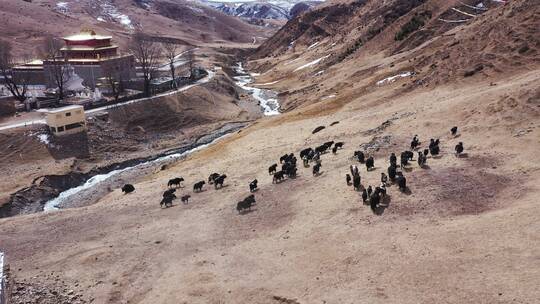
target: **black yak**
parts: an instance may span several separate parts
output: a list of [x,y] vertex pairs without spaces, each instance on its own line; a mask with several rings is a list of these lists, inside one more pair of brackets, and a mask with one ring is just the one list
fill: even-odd
[[367,171],[369,171],[374,168],[374,160],[372,156],[368,157],[370,158],[367,158],[365,163],[366,165]]
[[334,144],[334,148],[338,149],[342,149],[344,145],[344,142],[337,142]]
[[217,189],[219,184],[219,187],[223,187],[223,184],[226,177],[227,179],[227,175],[223,174],[224,175],[221,175],[214,180],[214,185],[215,189]]
[[182,203],[186,204],[189,203],[189,198],[192,196],[188,195],[185,195],[181,197],[181,199]]
[[353,182],[354,190],[358,191],[359,189],[360,191],[361,182],[361,178],[359,174],[355,174],[353,177]]
[[464,150],[463,143],[461,142],[459,142],[455,147],[456,156],[459,156]]
[[283,180],[284,176],[284,172],[283,171],[279,171],[275,173],[274,173],[273,177],[273,181],[271,182],[276,183],[282,182],[280,181]]
[[204,186],[205,182],[206,181],[200,181],[196,183],[195,183],[193,187],[194,192],[198,192],[202,191],[202,187]]
[[184,180],[182,177],[178,177],[169,180],[167,186],[169,187],[173,186],[175,187],[179,187]]
[[346,183],[348,187],[351,183],[351,176],[350,174],[346,174]]
[[135,192],[135,187],[131,184],[125,184],[121,189],[124,194],[128,194],[133,192],[134,190]]
[[406,178],[402,175],[398,175],[400,176],[397,176],[396,180],[399,187],[400,191],[405,192],[407,188],[406,183]]
[[272,165],[268,168],[269,175],[271,175],[275,173],[276,173],[277,168],[277,164],[276,163]]
[[213,184],[216,178],[217,178],[221,175],[218,173],[212,173],[208,178],[208,182],[209,184]]
[[458,128],[459,127],[455,126],[450,129],[452,130],[450,130],[452,135],[455,136],[457,134]]
[[354,156],[360,163],[364,163],[365,161],[365,156],[363,152],[361,151],[356,151],[354,152]]
[[254,180],[251,182],[250,182],[249,186],[250,192],[252,192],[256,191],[257,187],[258,180],[256,179]]
[[319,174],[321,166],[321,163],[317,163],[317,164],[313,166],[313,171],[312,169],[313,176],[315,176]]

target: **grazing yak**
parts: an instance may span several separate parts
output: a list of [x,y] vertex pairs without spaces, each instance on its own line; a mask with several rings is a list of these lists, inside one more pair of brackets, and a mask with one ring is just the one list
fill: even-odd
[[220,188],[224,186],[223,185],[225,178],[227,178],[227,175],[223,174],[224,175],[221,175],[214,180],[214,185],[215,189],[218,189],[218,185]]
[[368,197],[371,197],[371,193],[372,195],[373,190],[371,186],[372,185],[368,186],[367,191]]
[[452,135],[455,136],[456,136],[458,129],[458,127],[456,126],[452,127],[450,130]]
[[353,184],[354,190],[359,191],[361,186],[361,178],[359,174],[355,174],[353,177]]
[[332,153],[335,154],[337,153],[337,148],[335,145],[332,149]]
[[431,154],[434,156],[439,155],[440,150],[438,145],[433,145],[435,146],[430,147],[430,149],[429,149]]
[[181,199],[182,203],[187,204],[189,203],[189,200],[191,196],[189,195],[185,195],[181,197]]
[[417,161],[419,166],[422,167],[426,164],[427,159],[422,152],[418,151],[418,157]]
[[396,153],[391,153],[390,158],[390,164],[396,166],[397,166],[397,158],[395,154]]
[[302,158],[302,159],[307,156],[309,157],[309,156],[314,150],[311,147],[301,150],[300,154],[300,158]]
[[174,194],[176,191],[176,189],[170,189],[166,190],[163,194],[163,197],[168,197],[166,196],[174,195]]
[[334,144],[334,148],[338,149],[342,149],[344,145],[344,142],[337,142]]
[[250,192],[252,192],[256,191],[258,186],[257,187],[258,180],[257,179],[253,180],[252,182],[250,182],[249,186]]
[[403,168],[407,166],[408,164],[408,158],[403,155],[403,152],[400,159],[400,167]]
[[181,177],[177,177],[169,180],[167,186],[170,187],[172,186],[177,187],[181,186],[181,184],[184,180],[185,179]]
[[429,149],[424,149],[423,153],[425,157],[427,157],[429,153]]
[[203,187],[205,183],[205,181],[198,181],[200,182],[195,183],[193,187],[193,191],[196,192],[201,192]]
[[321,163],[317,163],[317,164],[313,166],[313,171],[312,169],[313,176],[315,176],[319,175],[321,166],[322,166]]
[[327,151],[328,147],[329,146],[327,146],[323,144],[323,145],[316,147],[315,152],[320,154],[324,154]]
[[173,200],[177,197],[173,194],[172,194],[169,196],[163,197],[160,203],[160,207],[164,207],[163,206],[166,208],[172,206],[173,202]]
[[381,183],[385,185],[387,184],[388,180],[388,178],[384,172],[381,172]]
[[208,178],[208,182],[209,184],[213,184],[216,178],[217,178],[221,175],[218,173],[212,173]]
[[351,176],[350,174],[346,174],[346,183],[348,187],[351,183]]
[[374,194],[370,196],[370,206],[373,212],[374,211],[375,211],[379,204],[380,200],[380,198],[379,193],[375,192],[376,193],[372,193]]
[[256,203],[254,195],[250,195],[243,200],[238,202],[237,205],[236,210],[240,213],[245,210],[250,210],[252,205],[253,205]]
[[415,150],[420,144],[419,140],[418,139],[416,134],[411,142],[410,146],[411,150]]
[[431,138],[429,148],[429,152],[434,156],[438,155],[440,151],[439,146],[439,139],[436,140],[432,139]]
[[273,179],[272,183],[276,183],[276,184],[280,182],[284,179],[284,173],[283,171],[279,171],[275,173],[274,172]]
[[362,194],[362,198],[364,205],[367,202],[368,198],[368,194],[366,189],[363,189]]
[[352,176],[358,175],[359,173],[358,167],[355,165],[350,165],[350,171]]
[[372,156],[368,157],[370,158],[367,158],[365,163],[366,165],[367,171],[369,171],[373,169],[374,167],[374,160]]
[[275,163],[268,168],[269,175],[271,175],[275,173],[276,173],[277,168],[277,164]]
[[357,162],[364,163],[365,161],[365,156],[363,152],[361,151],[355,151],[354,153],[354,157],[359,161]]
[[163,194],[163,195],[162,199],[160,203],[160,207],[164,207],[162,206],[168,207],[172,206],[172,203],[175,198],[176,200],[176,197],[174,193],[175,191],[175,189],[167,189]]
[[459,142],[455,147],[456,156],[459,156],[464,150],[463,143],[461,142]]
[[396,177],[396,181],[399,187],[400,191],[405,192],[407,188],[406,183],[406,178],[402,175],[401,174]]
[[397,167],[394,165],[390,165],[388,168],[388,176],[389,178],[392,182],[395,181],[396,176],[397,172]]
[[331,148],[334,144],[334,141],[327,141],[329,142],[325,142],[323,145],[327,147],[327,149]]
[[135,187],[131,184],[125,184],[121,189],[124,194],[128,194],[133,192],[134,190],[135,192]]

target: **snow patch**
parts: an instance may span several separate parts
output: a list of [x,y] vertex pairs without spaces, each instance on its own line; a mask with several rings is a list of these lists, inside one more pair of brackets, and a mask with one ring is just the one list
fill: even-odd
[[40,134],[38,135],[37,136],[38,140],[43,143],[43,144],[48,145],[50,144],[49,135],[47,134]]
[[318,42],[316,42],[311,45],[306,49],[309,50],[316,47],[319,43],[320,44],[319,40]]
[[56,9],[60,12],[66,14],[68,11],[68,3],[66,2],[58,2],[56,5]]
[[102,13],[106,16],[102,16],[98,17],[104,20],[107,16],[111,18],[113,20],[123,25],[127,28],[129,29],[133,29],[135,27],[133,27],[131,19],[127,15],[120,13],[116,7],[113,4],[109,3],[101,3],[100,5],[102,9]]
[[315,76],[319,76],[322,75],[325,71],[326,70],[321,70],[317,72],[313,75]]
[[386,78],[381,80],[376,83],[378,86],[383,85],[389,83],[395,82],[396,80],[400,78],[412,76],[412,72],[405,72],[403,73],[389,77]]
[[256,84],[257,85],[270,85],[275,84],[279,82],[279,80],[275,81],[266,83]]
[[324,100],[334,98],[337,96],[335,95],[327,95],[329,96],[325,96],[321,97],[321,100]]
[[313,61],[303,65],[295,69],[294,72],[310,67],[316,65],[323,60],[329,57],[330,57],[330,55],[326,55]]

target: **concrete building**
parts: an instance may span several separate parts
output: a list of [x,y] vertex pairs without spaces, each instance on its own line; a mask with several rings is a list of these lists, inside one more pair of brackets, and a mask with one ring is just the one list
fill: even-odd
[[83,79],[83,85],[94,90],[100,78],[112,75],[122,81],[127,81],[136,76],[135,71],[135,63],[133,55],[121,55],[118,51],[118,46],[113,44],[111,36],[98,35],[93,31],[86,30],[78,34],[62,38],[66,45],[61,49],[62,57],[56,60],[44,60],[43,66],[47,87],[53,88],[56,87],[52,73],[52,66],[56,64],[66,64],[72,67],[73,73]]
[[13,77],[23,80],[26,84],[31,85],[45,85],[45,76],[43,66],[43,61],[39,60],[34,60],[29,62],[13,67]]
[[84,110],[83,106],[73,105],[48,111],[46,117],[46,123],[50,130],[53,135],[58,135],[58,136],[77,133],[86,130],[86,123]]

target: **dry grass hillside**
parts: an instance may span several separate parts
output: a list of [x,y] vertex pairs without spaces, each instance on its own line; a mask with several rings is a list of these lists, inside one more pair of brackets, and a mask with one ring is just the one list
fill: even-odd
[[[347,10],[347,4],[331,3],[289,22],[288,27],[308,18],[317,27],[294,36],[298,44],[288,49],[290,33],[282,30],[267,43],[272,52],[260,48],[248,65],[262,73],[255,79],[259,86],[277,89],[285,113],[262,119],[164,170],[137,179],[134,193],[124,194],[117,188],[92,205],[53,212],[0,219],[0,247],[7,253],[14,281],[51,291],[61,288],[72,289],[80,303],[290,303],[394,303],[398,304],[437,303],[538,303],[540,279],[540,212],[537,205],[540,194],[540,70],[538,62],[538,38],[539,8],[534,1],[515,0],[505,5],[495,5],[475,19],[447,30],[434,29],[435,19],[425,24],[431,32],[420,45],[413,31],[407,40],[395,41],[394,36],[413,15],[399,15],[388,24],[377,14],[372,21],[382,26],[381,31],[341,60],[334,60],[347,45],[339,42],[339,35],[352,42],[368,30],[333,34],[314,16],[330,16],[329,7],[345,5],[340,14],[375,9],[405,1],[356,1],[356,10]],[[389,153],[407,151],[414,135],[418,135],[423,150],[432,138],[440,138],[441,155],[428,157],[427,166],[419,167],[415,160],[403,170],[409,190],[403,192],[393,183],[388,188],[388,195],[375,212],[362,203],[361,195],[344,181],[350,165],[359,165],[363,187],[379,185],[381,172],[387,172]],[[344,149],[322,155],[321,175],[315,176],[299,162],[298,176],[275,184],[267,170],[281,155],[320,145],[327,141],[344,141]],[[188,205],[176,200],[171,208],[158,207],[169,178],[183,176],[185,186],[177,189],[176,196],[191,195]],[[192,186],[215,171],[228,176],[221,190],[206,184],[201,193],[193,193]],[[405,10],[412,12],[428,5],[435,16],[452,17],[448,10],[456,2],[426,1]],[[240,215],[235,209],[237,202],[249,195],[248,183],[257,178],[256,205]],[[359,149],[374,157],[375,169],[370,171],[351,157]],[[453,147],[463,141],[465,153],[457,158]],[[457,137],[449,134],[452,126],[459,126]],[[473,73],[466,73],[477,64],[484,66]],[[317,126],[326,126],[321,132],[311,133]],[[321,28],[330,35],[315,34]],[[410,71],[410,75],[388,79]],[[360,14],[350,20],[364,20]]]
[[113,36],[116,43],[124,48],[128,42],[130,33],[135,29],[139,29],[151,34],[156,37],[175,39],[182,43],[201,46],[213,44],[252,43],[254,37],[267,37],[269,29],[248,24],[234,17],[228,16],[196,2],[179,0],[137,1],[130,0],[64,1],[36,0],[32,1],[10,0],[0,0],[0,38],[13,41],[15,51],[22,57],[32,57],[38,55],[38,48],[42,43],[44,36],[51,35],[61,37],[75,33],[84,28],[90,28],[101,34],[108,34]]

